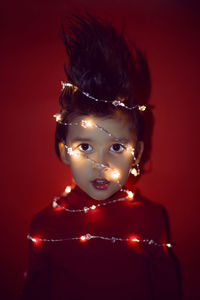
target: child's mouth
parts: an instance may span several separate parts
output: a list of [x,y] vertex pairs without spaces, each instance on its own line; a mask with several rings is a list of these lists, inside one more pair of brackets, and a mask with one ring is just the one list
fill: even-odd
[[105,179],[99,179],[101,178],[97,179],[99,178],[96,179],[90,182],[93,184],[93,185],[95,189],[100,190],[104,190],[108,188],[110,182]]

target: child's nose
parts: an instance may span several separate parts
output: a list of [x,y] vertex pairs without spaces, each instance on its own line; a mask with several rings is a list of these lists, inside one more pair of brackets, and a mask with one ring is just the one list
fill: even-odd
[[96,156],[96,160],[95,158],[96,163],[97,163],[95,167],[100,168],[109,167],[109,163],[107,155],[103,151],[99,151]]

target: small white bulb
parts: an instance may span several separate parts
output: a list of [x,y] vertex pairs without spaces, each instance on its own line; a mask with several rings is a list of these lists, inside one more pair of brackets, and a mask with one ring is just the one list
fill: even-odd
[[112,177],[115,179],[118,179],[120,175],[121,174],[117,171],[113,171],[112,173]]
[[57,207],[57,202],[54,200],[52,204],[52,207],[55,208]]
[[131,174],[135,176],[138,176],[138,172],[137,172],[136,168],[132,168],[131,170]]
[[128,196],[129,199],[133,199],[134,195],[134,193],[130,191],[127,192]]
[[58,114],[54,114],[53,116],[56,120],[56,122],[61,122],[62,120],[61,114],[57,113]]
[[67,186],[65,189],[65,193],[67,193],[67,194],[71,192],[71,186]]
[[90,208],[90,209],[95,210],[96,208],[95,204],[94,206],[93,204]]
[[145,111],[146,110],[146,106],[144,105],[140,106],[139,107],[140,112],[141,111]]

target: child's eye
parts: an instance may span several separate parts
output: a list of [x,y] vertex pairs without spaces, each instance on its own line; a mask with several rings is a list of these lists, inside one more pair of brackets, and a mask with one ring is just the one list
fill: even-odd
[[111,151],[114,152],[120,153],[124,151],[125,147],[123,145],[116,143],[117,144],[113,144],[110,148]]
[[87,153],[92,151],[93,150],[92,146],[86,143],[82,143],[84,144],[80,144],[78,147],[80,151]]

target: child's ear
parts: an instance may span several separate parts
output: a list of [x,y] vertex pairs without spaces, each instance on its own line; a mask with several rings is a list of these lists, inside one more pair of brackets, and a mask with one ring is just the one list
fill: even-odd
[[141,160],[142,154],[144,150],[144,142],[142,141],[138,141],[137,144],[137,156],[135,162],[135,164],[139,164],[140,160]]
[[60,142],[59,144],[59,148],[60,156],[61,160],[66,164],[69,165],[69,156],[67,152],[63,142]]

